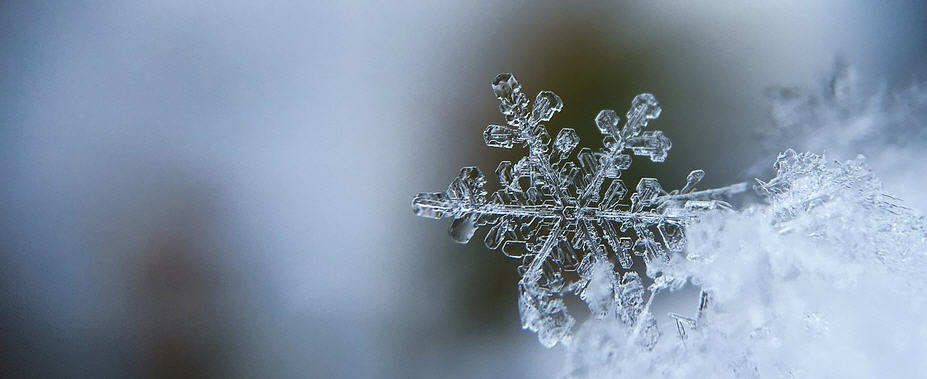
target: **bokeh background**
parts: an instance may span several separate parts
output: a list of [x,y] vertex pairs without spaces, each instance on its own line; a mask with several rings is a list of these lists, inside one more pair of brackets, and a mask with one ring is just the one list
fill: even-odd
[[0,2],[0,377],[398,377],[550,377],[561,373],[564,352],[539,346],[534,335],[520,329],[516,301],[516,264],[478,244],[454,245],[446,236],[447,223],[413,217],[409,204],[415,192],[443,190],[462,166],[477,165],[490,174],[499,160],[517,158],[519,151],[495,151],[482,145],[484,125],[501,121],[488,85],[498,72],[516,72],[530,96],[542,88],[556,91],[566,104],[549,126],[577,128],[585,145],[599,146],[592,119],[600,108],[613,108],[623,113],[635,93],[652,91],[664,106],[663,116],[651,125],[671,138],[674,146],[665,165],[638,162],[630,178],[653,174],[671,188],[681,186],[689,169],[705,168],[707,187],[765,175],[750,168],[775,156],[757,146],[756,130],[768,124],[766,89],[771,86],[817,86],[830,72],[836,56],[853,64],[861,75],[891,86],[924,79],[927,51],[927,6],[919,2],[669,2],[404,2],[168,1],[136,2],[68,1]]

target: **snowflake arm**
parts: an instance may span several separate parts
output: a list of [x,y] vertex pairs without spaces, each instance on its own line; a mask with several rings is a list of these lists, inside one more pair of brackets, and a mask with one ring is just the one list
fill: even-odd
[[[642,178],[628,201],[624,201],[629,190],[619,176],[630,167],[633,155],[649,157],[653,162],[663,162],[671,146],[670,140],[659,131],[642,131],[662,111],[653,94],[635,96],[622,127],[617,112],[602,110],[594,120],[603,137],[604,147],[598,151],[583,147],[570,159],[579,143],[578,133],[572,128],[562,128],[553,140],[543,124],[564,106],[559,96],[550,91],[540,91],[532,106],[512,74],[500,74],[492,85],[507,125],[489,125],[482,135],[487,146],[502,148],[524,147],[528,154],[515,163],[503,160],[495,171],[501,188],[491,194],[485,189],[486,179],[477,167],[464,167],[445,192],[421,193],[412,200],[415,215],[433,218],[455,218],[448,232],[454,241],[466,244],[480,227],[488,227],[484,242],[489,249],[500,249],[504,255],[520,260],[519,305],[523,327],[535,331],[546,347],[568,339],[574,320],[567,312],[562,296],[567,293],[575,293],[585,300],[596,318],[621,313],[622,306],[616,291],[639,284],[640,278],[616,275],[612,260],[626,270],[632,266],[632,256],[642,256],[647,263],[656,259],[669,260],[669,253],[681,251],[685,245],[683,229],[696,215],[696,211],[729,207],[721,198],[746,189],[745,184],[697,192],[695,186],[705,174],[700,169],[690,173],[685,188],[668,192],[653,178]],[[612,288],[593,290],[587,287],[593,275],[608,275]],[[634,302],[636,308],[624,312],[648,314],[642,302]],[[651,324],[636,325],[634,330],[650,330]]]

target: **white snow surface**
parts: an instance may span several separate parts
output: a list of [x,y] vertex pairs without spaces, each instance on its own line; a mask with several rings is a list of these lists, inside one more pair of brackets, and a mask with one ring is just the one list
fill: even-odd
[[776,178],[756,185],[763,200],[740,211],[721,211],[705,216],[688,228],[686,254],[676,254],[668,264],[649,264],[648,274],[670,290],[695,285],[710,295],[704,312],[685,315],[696,321],[695,326],[684,324],[685,338],[678,331],[664,328],[652,348],[629,342],[628,326],[613,319],[586,321],[570,343],[568,377],[665,377],[808,378],[917,377],[927,371],[927,329],[924,325],[927,263],[927,232],[922,214],[902,206],[900,201],[883,193],[882,185],[862,158],[841,162],[811,153],[798,154],[790,150],[778,156]]

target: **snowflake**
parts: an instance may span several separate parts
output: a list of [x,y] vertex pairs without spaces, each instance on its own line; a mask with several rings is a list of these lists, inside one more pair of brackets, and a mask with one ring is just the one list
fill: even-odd
[[[519,307],[523,328],[537,332],[540,342],[549,347],[570,338],[574,319],[567,312],[562,295],[575,292],[586,302],[593,316],[601,319],[610,315],[631,327],[633,339],[646,347],[656,343],[656,324],[648,309],[650,300],[644,301],[646,289],[636,272],[615,273],[615,263],[625,270],[631,269],[633,255],[642,257],[647,264],[654,261],[668,262],[672,253],[682,252],[685,244],[684,228],[703,210],[731,208],[729,204],[718,199],[747,189],[745,184],[695,192],[695,185],[705,176],[702,170],[692,170],[683,189],[666,192],[655,178],[642,178],[627,201],[628,189],[620,177],[630,166],[633,155],[649,157],[653,162],[664,162],[672,143],[661,131],[642,131],[649,123],[660,115],[661,109],[653,95],[644,93],[634,98],[622,126],[615,110],[601,110],[594,121],[604,137],[602,149],[581,148],[571,160],[580,138],[574,129],[562,128],[553,140],[542,123],[550,120],[563,106],[561,99],[551,91],[540,91],[532,107],[513,74],[500,74],[491,85],[507,125],[488,125],[483,134],[486,145],[499,148],[526,147],[528,154],[515,163],[503,160],[495,171],[501,188],[490,195],[485,188],[486,180],[478,167],[464,167],[445,192],[421,193],[412,200],[415,215],[433,218],[454,217],[449,233],[454,241],[467,244],[479,227],[489,227],[484,241],[487,248],[500,250],[504,255],[520,260]],[[651,298],[665,284],[658,279],[650,286]]]

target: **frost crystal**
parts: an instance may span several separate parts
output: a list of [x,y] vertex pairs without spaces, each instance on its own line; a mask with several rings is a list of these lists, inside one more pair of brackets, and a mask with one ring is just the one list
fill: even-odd
[[415,215],[433,218],[454,218],[449,233],[454,242],[467,243],[479,227],[488,227],[484,245],[520,261],[519,306],[523,327],[536,332],[542,344],[549,347],[570,339],[574,318],[568,314],[562,296],[573,292],[586,302],[593,316],[598,319],[615,318],[627,326],[631,342],[648,349],[653,347],[659,335],[654,318],[648,309],[654,293],[672,284],[658,279],[651,287],[649,297],[640,277],[635,272],[616,273],[615,264],[626,270],[632,266],[632,256],[643,257],[645,262],[669,262],[672,254],[681,252],[685,245],[684,229],[704,210],[731,208],[722,197],[745,190],[744,184],[711,190],[696,191],[695,187],[705,174],[700,170],[691,171],[683,189],[668,192],[653,178],[642,178],[630,197],[620,174],[629,168],[633,155],[647,157],[655,162],[665,161],[672,142],[660,131],[644,131],[649,122],[660,116],[661,108],[652,94],[640,94],[634,98],[622,124],[619,116],[614,110],[601,110],[594,122],[603,136],[604,149],[575,148],[580,144],[575,129],[563,128],[552,138],[543,124],[563,107],[561,99],[551,91],[540,91],[532,106],[512,74],[500,74],[491,85],[507,123],[487,126],[482,136],[487,146],[502,148],[525,147],[529,153],[517,162],[502,161],[495,171],[501,188],[491,194],[485,189],[486,179],[477,167],[464,167],[445,192],[421,193],[412,200]]

